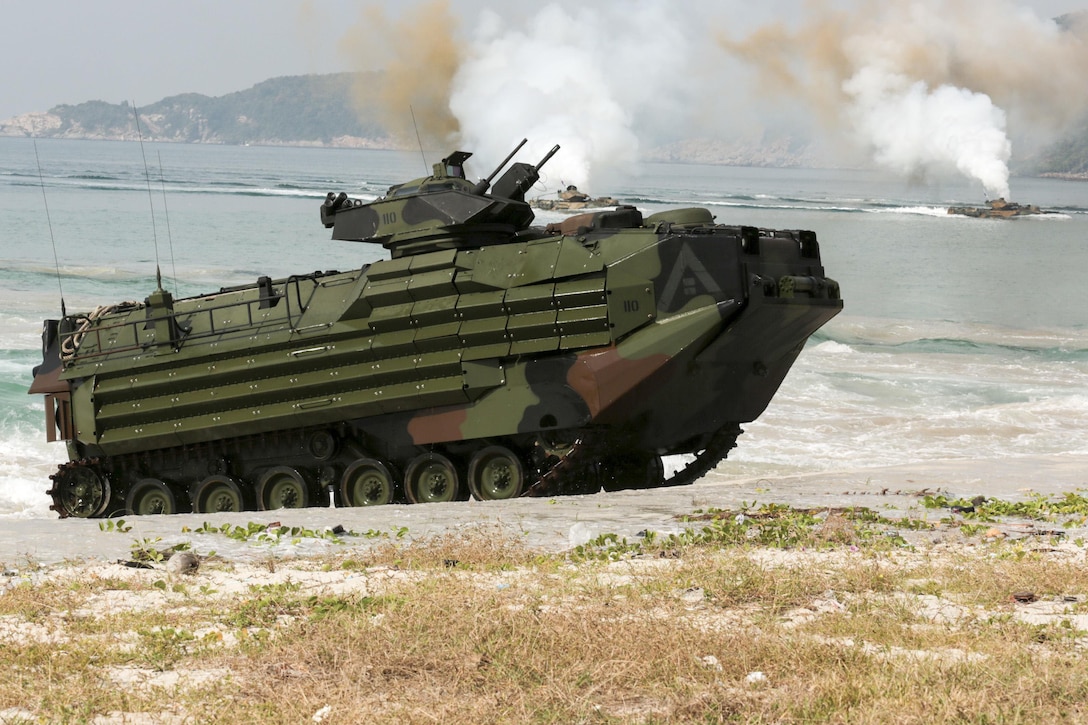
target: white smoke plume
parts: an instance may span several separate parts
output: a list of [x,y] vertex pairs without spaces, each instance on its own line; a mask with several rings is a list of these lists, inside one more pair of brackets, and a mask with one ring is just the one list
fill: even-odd
[[790,28],[782,24],[766,26],[740,41],[722,37],[721,46],[756,71],[761,91],[788,95],[806,102],[829,127],[854,133],[855,141],[869,147],[876,163],[916,179],[951,168],[981,183],[989,197],[1007,196],[1012,145],[1007,134],[1010,116],[1022,129],[1059,128],[1088,105],[1083,69],[1088,58],[1088,49],[1081,38],[1007,0],[896,0],[882,3],[810,4]]
[[[1085,33],[1067,31],[1010,0],[769,0],[757,6],[737,0],[687,0],[682,10],[665,0],[554,0],[539,8],[513,2],[471,15],[447,0],[414,3],[396,20],[371,5],[343,41],[368,71],[385,67],[384,82],[367,75],[360,102],[385,108],[401,139],[415,139],[407,108],[413,108],[425,143],[444,152],[457,147],[476,153],[470,171],[483,176],[525,136],[531,141],[517,159],[536,162],[556,142],[563,147],[544,170],[543,183],[550,189],[573,183],[592,193],[608,193],[608,183],[629,174],[642,153],[658,143],[684,141],[697,151],[708,146],[695,138],[751,143],[818,138],[852,164],[850,148],[865,151],[875,162],[917,181],[949,170],[977,180],[988,196],[1007,196],[1012,137],[1019,147],[1061,130],[1088,107],[1088,44]],[[760,17],[786,17],[785,21],[760,24]]]
[[461,141],[466,148],[475,150],[483,163],[498,163],[523,136],[531,141],[519,158],[536,162],[556,143],[563,147],[542,172],[543,185],[553,190],[563,184],[575,184],[592,192],[596,185],[631,170],[641,150],[636,126],[668,102],[684,85],[686,59],[684,39],[664,2],[631,2],[605,2],[568,9],[558,4],[547,5],[532,17],[524,28],[514,28],[494,12],[486,12],[464,60],[453,80],[449,108],[459,122]]
[[924,81],[913,81],[900,74],[884,72],[870,67],[860,70],[843,84],[843,89],[851,101],[848,111],[856,128],[873,147],[874,158],[879,164],[906,176],[916,176],[929,170],[952,169],[981,182],[989,198],[1009,198],[1009,170],[1007,164],[1011,154],[1011,144],[1005,133],[1005,113],[994,105],[987,95],[943,84],[932,91]]

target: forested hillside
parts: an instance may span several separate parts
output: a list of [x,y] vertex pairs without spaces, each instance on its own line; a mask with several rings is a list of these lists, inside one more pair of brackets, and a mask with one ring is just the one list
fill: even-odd
[[[321,144],[360,145],[385,138],[387,134],[373,115],[353,105],[352,85],[367,78],[350,72],[337,74],[280,77],[265,81],[245,90],[217,97],[193,93],[172,96],[139,108],[143,136],[151,140],[236,144]],[[126,102],[113,104],[102,101],[89,101],[75,105],[58,105],[44,114],[29,114],[18,117],[0,126],[0,132],[13,136],[21,130],[42,137],[100,138],[133,138],[137,131],[131,106]]]
[[1041,153],[1034,169],[1039,173],[1081,177],[1088,178],[1088,118],[1084,118],[1064,139],[1053,144]]

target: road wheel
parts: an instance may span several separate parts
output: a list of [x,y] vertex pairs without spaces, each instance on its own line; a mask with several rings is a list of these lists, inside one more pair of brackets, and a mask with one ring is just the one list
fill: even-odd
[[470,462],[468,474],[468,482],[471,493],[478,500],[498,500],[518,497],[523,493],[525,480],[524,468],[519,458],[510,450],[501,446],[489,446],[475,453]]
[[426,453],[418,456],[409,464],[405,474],[405,487],[408,500],[414,503],[446,502],[460,499],[460,481],[454,464],[446,457],[437,453]]
[[200,513],[239,512],[245,510],[243,493],[239,485],[230,477],[220,474],[213,474],[202,481],[192,490],[191,499],[193,512]]
[[395,480],[389,468],[381,462],[373,459],[365,458],[354,461],[345,471],[341,480],[341,498],[347,506],[366,506],[390,504],[395,498]]
[[130,515],[174,514],[179,512],[176,496],[166,483],[158,479],[152,478],[146,478],[139,481],[131,487],[126,497],[126,512]]
[[257,490],[258,505],[261,510],[269,510],[285,508],[304,508],[310,505],[309,487],[303,476],[296,469],[286,466],[277,466],[264,472],[259,479]]

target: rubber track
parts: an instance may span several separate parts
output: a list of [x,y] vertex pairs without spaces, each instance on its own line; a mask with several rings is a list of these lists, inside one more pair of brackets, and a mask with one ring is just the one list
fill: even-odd
[[[671,477],[665,480],[660,487],[672,487],[692,484],[718,465],[736,445],[737,438],[743,431],[737,424],[727,424],[712,435],[705,449],[696,455],[695,459]],[[540,476],[522,495],[531,497],[536,496],[558,495],[564,492],[564,488],[575,491],[585,487],[574,480],[569,487],[563,484],[587,469],[583,464],[590,462],[580,460],[582,456],[592,455],[591,446],[587,445],[583,439],[579,439],[574,444],[571,451]]]
[[733,423],[722,427],[711,437],[706,449],[699,453],[693,461],[664,482],[664,487],[690,485],[714,468],[723,460],[727,458],[728,454],[736,445],[737,439],[742,432],[741,428]]
[[[559,495],[564,492],[586,492],[585,482],[575,479],[588,471],[587,461],[581,459],[592,455],[592,447],[581,438],[574,442],[569,453],[558,460],[521,494],[528,497],[536,496]],[[742,431],[738,425],[729,424],[716,431],[708,442],[707,447],[682,469],[662,483],[661,487],[689,485],[705,475],[727,457]],[[67,469],[90,467],[108,482],[108,475],[100,469],[101,459],[94,458],[67,462],[58,466],[58,472],[49,477],[54,480],[54,486],[46,492],[53,498],[54,503],[50,508],[57,512],[61,519],[70,515],[62,504],[56,480]]]

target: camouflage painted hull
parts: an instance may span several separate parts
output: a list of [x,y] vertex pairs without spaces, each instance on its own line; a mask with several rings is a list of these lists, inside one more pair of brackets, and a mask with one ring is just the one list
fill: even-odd
[[725,456],[742,423],[761,415],[809,336],[843,307],[836,284],[824,276],[815,234],[715,225],[706,210],[681,210],[645,219],[630,209],[585,216],[555,228],[529,230],[498,244],[440,249],[382,261],[356,271],[299,276],[178,300],[158,289],[144,303],[65,320],[46,328],[46,356],[30,392],[45,394],[51,439],[67,439],[70,460],[53,477],[54,507],[62,516],[229,510],[327,504],[329,494],[348,505],[483,498],[662,485],[660,455],[708,452],[703,469]]
[[1034,205],[1023,205],[1012,202],[1007,202],[1002,198],[989,201],[987,207],[949,207],[946,212],[951,215],[957,215],[978,218],[1012,218],[1020,216],[1038,215],[1049,213]]

